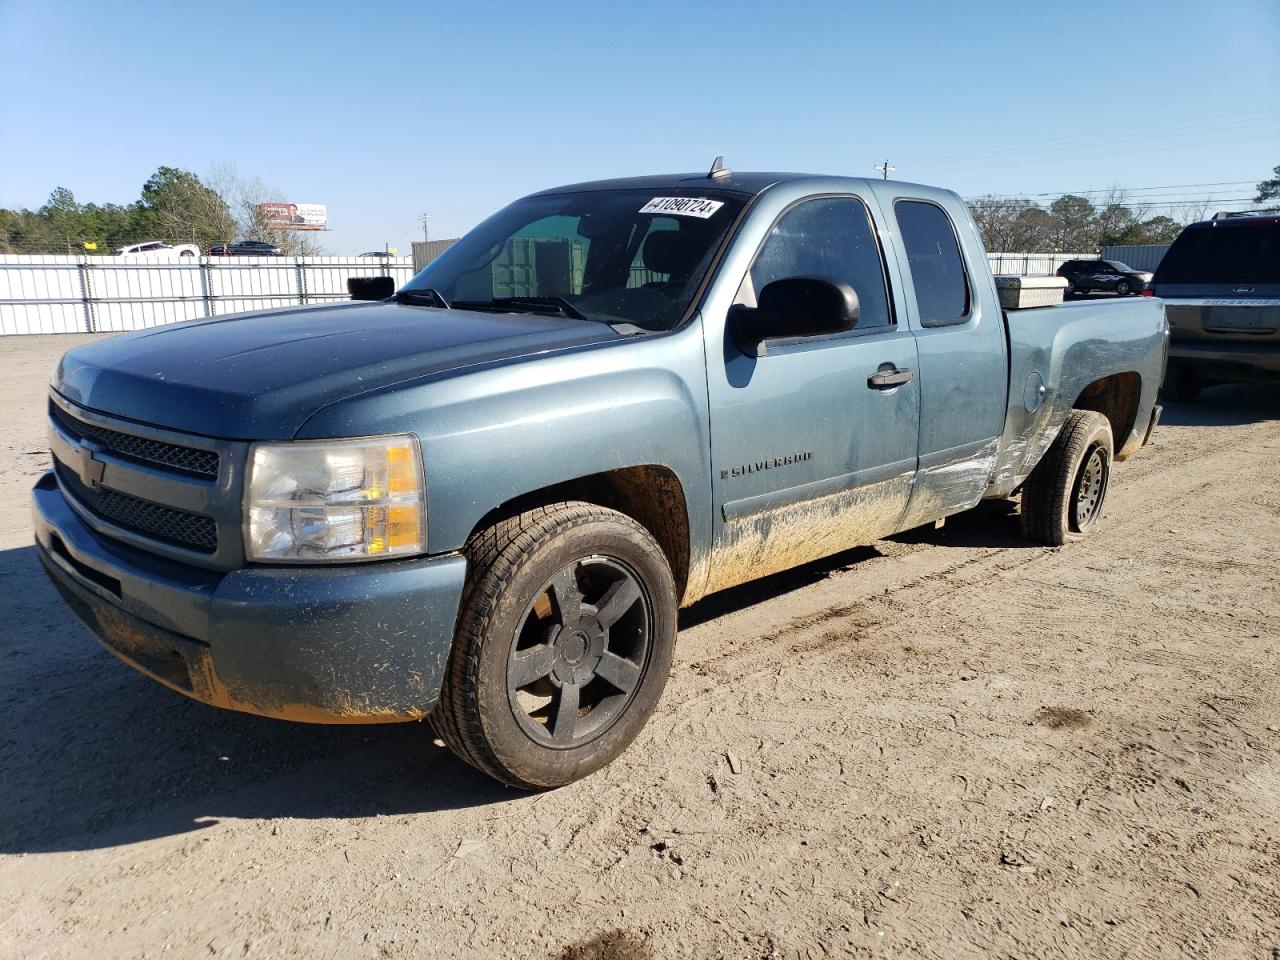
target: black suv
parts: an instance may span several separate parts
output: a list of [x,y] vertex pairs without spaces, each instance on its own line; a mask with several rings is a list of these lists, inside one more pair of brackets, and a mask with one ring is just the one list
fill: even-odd
[[1119,296],[1128,296],[1142,293],[1152,277],[1151,273],[1134,269],[1119,261],[1099,260],[1072,260],[1065,263],[1057,270],[1056,275],[1068,281],[1067,294],[1100,291],[1113,292]]
[[1188,225],[1166,253],[1155,274],[1151,292],[1165,301],[1171,339],[1164,392],[1172,400],[1193,401],[1202,387],[1214,383],[1257,381],[1280,382],[1280,212],[1252,215],[1220,214],[1212,220]]
[[279,247],[264,241],[243,240],[237,242],[217,244],[210,247],[208,255],[215,256],[283,256],[283,250]]

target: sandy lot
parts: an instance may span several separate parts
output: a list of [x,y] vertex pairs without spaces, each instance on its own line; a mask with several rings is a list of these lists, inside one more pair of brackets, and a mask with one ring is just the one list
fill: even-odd
[[619,763],[573,787],[533,797],[497,787],[435,745],[429,727],[315,728],[225,713],[186,700],[127,670],[99,648],[60,605],[29,548],[27,489],[44,466],[43,384],[58,354],[84,338],[0,338],[0,957],[442,957],[589,958],[899,956],[1280,957],[1280,389],[1216,387],[1194,406],[1170,407],[1156,443],[1117,469],[1103,532],[1089,542],[1052,551],[1020,542],[1013,506],[996,502],[961,518],[708,599],[683,615],[674,674],[651,725]]

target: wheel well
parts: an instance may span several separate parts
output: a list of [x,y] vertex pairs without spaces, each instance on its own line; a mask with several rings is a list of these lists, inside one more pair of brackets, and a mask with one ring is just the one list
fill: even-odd
[[647,529],[662,549],[672,571],[678,597],[684,594],[689,572],[689,523],[685,497],[679,480],[669,468],[656,465],[641,465],[584,476],[526,493],[491,510],[477,523],[467,540],[498,521],[546,504],[569,500],[583,501],[606,507],[627,515]]
[[1075,409],[1095,411],[1104,415],[1109,421],[1116,446],[1117,458],[1126,445],[1135,423],[1141,394],[1141,376],[1135,372],[1127,372],[1104,377],[1089,384],[1081,393],[1073,405]]

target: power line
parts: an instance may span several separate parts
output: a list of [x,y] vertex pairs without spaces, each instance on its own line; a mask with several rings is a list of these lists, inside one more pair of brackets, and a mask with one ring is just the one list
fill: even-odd
[[1051,137],[1039,137],[990,146],[965,148],[908,156],[902,159],[917,162],[981,153],[1079,141],[1106,140],[1116,138],[1158,136],[1187,129],[1202,129],[1208,126],[1215,126],[1264,122],[1272,117],[1271,111],[1259,110],[1241,114],[1222,114],[1183,119],[1170,123],[1166,122],[1124,126],[1116,128],[1094,130]]
[[1256,125],[1280,119],[1275,114],[1265,111],[1255,111],[1248,114],[1220,115],[1191,120],[1185,119],[1172,124],[1150,124],[1079,133],[1054,137],[1038,138],[1001,144],[956,149],[899,158],[899,162],[917,165],[932,165],[939,162],[961,161],[983,156],[1049,150],[1069,149],[1075,146],[1100,144],[1132,139],[1146,139],[1183,135],[1187,133],[1240,125]]
[[1245,143],[1280,140],[1280,130],[1275,133],[1263,136],[1230,140],[1218,140],[1179,144],[1175,146],[1167,145],[1154,145],[1130,151],[1116,151],[1105,153],[1055,157],[1050,160],[1039,158],[1022,161],[1001,162],[989,161],[978,166],[953,168],[949,167],[926,172],[933,176],[943,173],[950,174],[975,170],[989,170],[993,167],[1009,167],[1097,159],[1107,159],[1173,149],[1185,149],[1206,146],[1224,146]]
[[1004,203],[1043,205],[1068,197],[1095,204],[1115,203],[1130,206],[1151,205],[1164,206],[1191,203],[1214,202],[1234,202],[1240,190],[1130,197],[1123,190],[1110,194],[1089,196],[1078,194],[1052,194],[1034,197],[1024,196],[980,195],[965,198],[969,203],[983,200]]
[[1207,187],[1230,186],[1228,187],[1251,186],[1257,181],[1253,179],[1241,179],[1243,180],[1184,184],[1163,185],[1136,187],[1114,187],[1056,191],[1001,194],[983,194],[998,198],[1012,198],[1057,197],[1065,195],[1087,196],[1092,195],[1105,195],[1117,190],[1128,193],[1140,193],[1169,190],[1193,189]]

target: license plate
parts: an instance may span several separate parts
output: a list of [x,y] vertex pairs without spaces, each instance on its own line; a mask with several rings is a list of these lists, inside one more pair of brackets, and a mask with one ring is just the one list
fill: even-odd
[[1272,307],[1249,307],[1241,306],[1216,306],[1205,308],[1203,316],[1203,329],[1207,332],[1231,332],[1274,333],[1280,325],[1280,309]]

